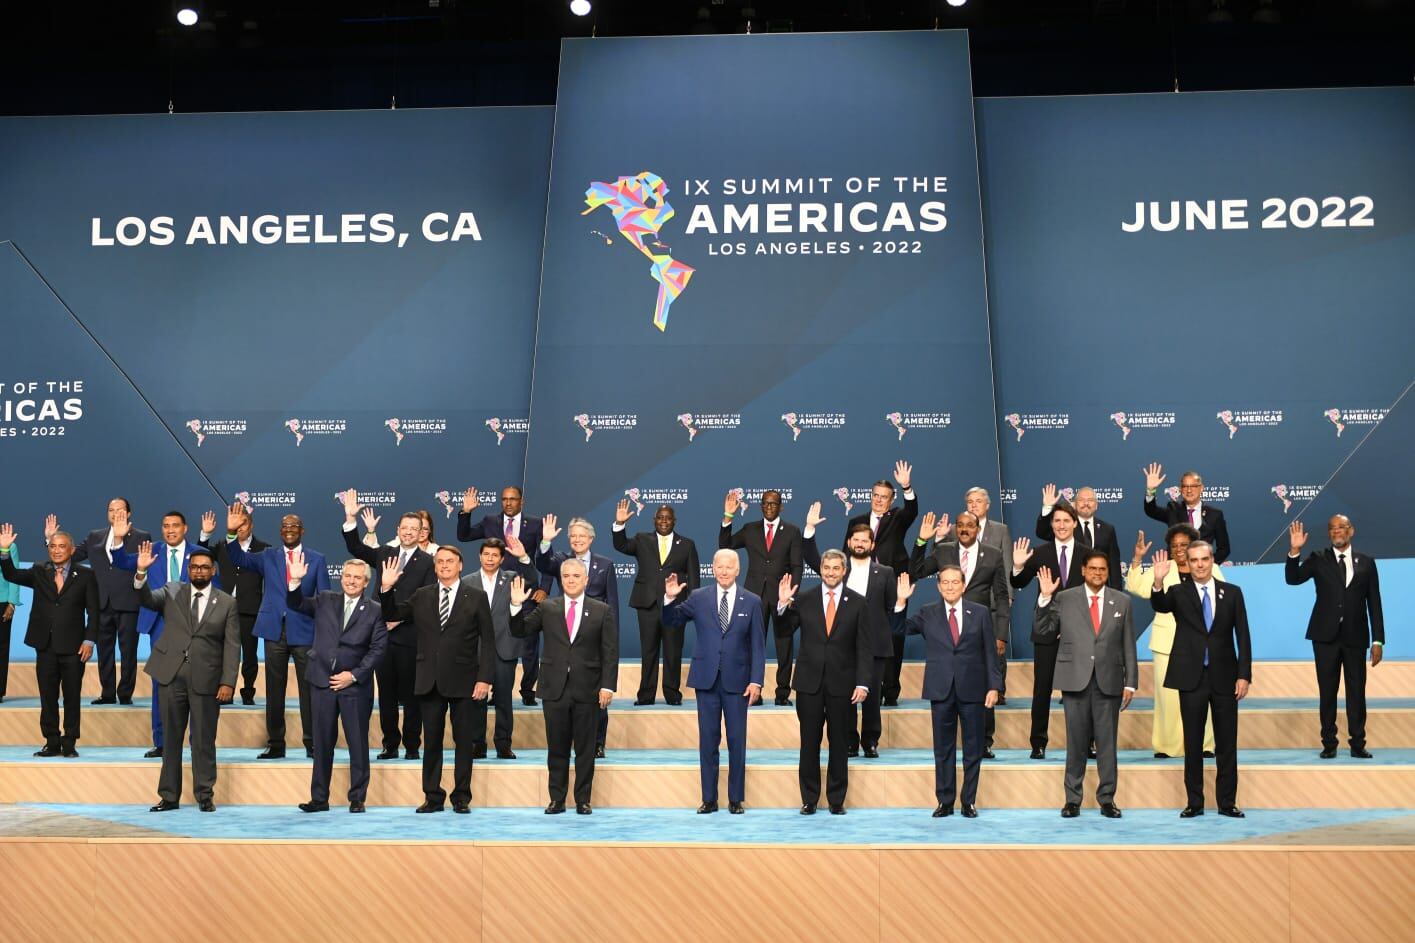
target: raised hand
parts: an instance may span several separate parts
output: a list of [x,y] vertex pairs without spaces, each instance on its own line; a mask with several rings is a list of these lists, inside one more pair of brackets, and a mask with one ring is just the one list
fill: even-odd
[[356,489],[350,488],[341,493],[341,497],[346,517],[346,521],[351,523],[355,521],[360,510],[360,505],[358,499]]
[[531,595],[530,590],[522,576],[516,575],[512,580],[510,589],[511,593],[510,599],[513,606],[520,606],[524,605]]
[[825,519],[821,514],[821,501],[816,501],[809,506],[806,517],[806,526],[810,528],[817,528]]
[[782,576],[778,586],[778,594],[777,601],[780,606],[789,606],[794,600],[794,595],[799,587],[792,585],[791,573],[787,573]]
[[380,577],[380,592],[388,592],[392,590],[401,576],[401,570],[398,556],[390,556],[383,562]]
[[214,511],[209,510],[203,513],[201,520],[201,534],[215,534],[217,527],[217,519]]
[[1171,563],[1168,552],[1164,550],[1157,550],[1152,559],[1152,570],[1155,587],[1162,587],[1164,579],[1170,571]]
[[308,566],[303,551],[295,553],[288,564],[289,578],[291,582],[301,582],[308,571]]
[[1143,530],[1139,530],[1134,548],[1133,563],[1138,564],[1149,551],[1152,546],[1152,542],[1145,541],[1145,534]]
[[1145,475],[1147,491],[1156,491],[1165,480],[1162,467],[1159,463],[1152,462],[1147,468],[1142,469]]
[[1060,585],[1059,579],[1052,574],[1050,568],[1044,566],[1039,569],[1037,576],[1039,588],[1039,596],[1045,596],[1049,597],[1054,595]]
[[933,538],[937,530],[938,515],[934,512],[930,511],[925,513],[921,521],[918,536],[918,541],[927,541]]
[[12,524],[8,523],[4,523],[0,528],[0,550],[9,551],[15,539],[16,534]]
[[1028,538],[1023,537],[1018,539],[1014,542],[1013,549],[1013,566],[1014,570],[1021,570],[1033,554]]
[[503,539],[506,546],[507,553],[510,557],[518,560],[528,555],[522,542],[518,537],[508,535]]
[[245,517],[243,506],[239,502],[231,504],[228,508],[227,521],[227,533],[232,534],[237,533]]
[[116,513],[112,526],[114,540],[121,541],[125,539],[131,529],[131,521],[127,511]]
[[473,486],[465,490],[462,503],[462,513],[470,513],[476,509],[479,503],[476,490]]
[[734,515],[740,506],[740,502],[735,491],[729,491],[726,495],[724,501],[724,515],[729,517]]
[[542,522],[543,528],[542,538],[545,543],[551,543],[560,532],[556,516],[553,514],[548,513],[543,516]]
[[380,516],[375,515],[371,507],[364,506],[360,514],[360,518],[363,525],[368,533],[372,533],[376,532],[377,526],[381,519]]
[[137,571],[147,571],[153,564],[157,558],[153,551],[153,545],[151,541],[144,541],[139,544],[137,556],[136,567]]
[[665,579],[665,595],[671,599],[677,597],[684,587],[680,582],[676,573],[672,573]]
[[44,534],[46,545],[59,528],[59,523],[56,515],[48,514],[45,521]]
[[632,515],[630,507],[630,502],[626,497],[617,502],[615,512],[615,523],[621,525],[626,523]]
[[894,476],[902,492],[910,489],[912,466],[907,462],[900,460],[896,462]]
[[1059,501],[1059,491],[1054,483],[1047,483],[1042,490],[1042,504],[1047,507],[1054,507]]
[[896,607],[900,603],[907,601],[914,593],[916,586],[910,579],[908,573],[901,572],[897,578],[896,589]]
[[1298,555],[1307,542],[1308,536],[1302,523],[1300,520],[1294,520],[1289,527],[1290,555]]

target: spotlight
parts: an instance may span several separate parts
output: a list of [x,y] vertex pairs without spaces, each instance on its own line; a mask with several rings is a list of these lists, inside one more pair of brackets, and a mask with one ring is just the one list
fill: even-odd
[[180,25],[190,27],[196,25],[198,21],[198,14],[196,10],[188,7],[180,9],[175,16]]
[[587,0],[571,0],[569,6],[570,10],[574,15],[582,17],[588,15],[591,11],[591,3]]
[[947,0],[948,5],[955,7],[961,7],[966,4],[967,0]]

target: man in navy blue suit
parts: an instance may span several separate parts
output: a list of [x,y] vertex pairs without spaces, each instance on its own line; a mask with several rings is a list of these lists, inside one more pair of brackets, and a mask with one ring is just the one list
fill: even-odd
[[324,555],[302,547],[303,523],[297,515],[284,515],[280,525],[281,545],[255,553],[241,548],[237,532],[246,515],[240,504],[233,504],[228,510],[227,552],[231,561],[240,567],[260,571],[263,581],[263,595],[253,634],[263,640],[265,659],[267,749],[258,755],[258,759],[279,759],[286,755],[285,703],[290,659],[294,659],[303,738],[307,757],[314,757],[308,686],[306,682],[309,652],[314,637],[314,621],[308,613],[288,608],[289,568],[301,553],[308,569],[300,582],[301,595],[311,596],[330,588]]
[[760,700],[765,668],[764,626],[760,598],[735,584],[741,566],[735,550],[718,550],[712,561],[715,585],[694,590],[680,601],[685,586],[674,572],[665,579],[662,619],[666,626],[684,626],[691,619],[698,628],[696,647],[686,683],[695,690],[699,726],[702,802],[697,813],[706,814],[718,811],[719,744],[725,722],[729,754],[729,813],[743,813],[748,706]]
[[[457,523],[457,539],[465,543],[493,537],[504,541],[508,535],[517,538],[529,551],[534,565],[543,536],[543,521],[539,518],[527,516],[522,513],[523,497],[521,489],[515,486],[508,486],[500,492],[501,514],[487,514],[473,525],[470,517],[479,504],[475,487],[466,489]],[[539,635],[533,635],[524,642],[525,648],[521,658],[522,670],[520,691],[524,705],[533,706],[537,703],[535,691],[539,668]],[[535,589],[527,606],[528,611],[544,600],[553,584],[552,576],[544,575]]]
[[349,812],[363,813],[369,780],[369,728],[373,699],[373,673],[384,656],[389,640],[380,605],[363,597],[371,576],[371,566],[357,558],[344,562],[340,582],[341,592],[321,592],[314,597],[304,595],[301,586],[308,568],[302,553],[290,565],[287,586],[287,607],[314,618],[314,630],[306,678],[310,691],[315,757],[312,770],[310,800],[298,806],[306,813],[328,811],[330,779],[338,725],[342,724],[350,760]]
[[[963,600],[964,578],[961,568],[947,563],[938,573],[938,586],[942,601],[925,606],[907,619],[906,634],[922,634],[926,644],[926,662],[922,696],[931,702],[937,807],[933,817],[951,816],[956,792],[956,739],[960,720],[963,728],[964,779],[961,801],[963,817],[976,818],[976,796],[984,742],[985,710],[994,706],[1003,682],[996,654],[992,617],[986,606]],[[896,608],[901,610],[915,588],[905,573],[898,576]]]

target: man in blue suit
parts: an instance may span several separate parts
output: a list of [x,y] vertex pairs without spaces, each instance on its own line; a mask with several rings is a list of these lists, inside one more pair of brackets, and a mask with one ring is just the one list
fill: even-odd
[[729,813],[743,813],[748,706],[760,700],[765,668],[764,625],[760,597],[736,586],[741,563],[735,550],[717,550],[712,563],[716,585],[695,590],[679,601],[684,588],[675,572],[666,578],[662,614],[664,626],[684,626],[691,619],[698,628],[695,650],[686,683],[695,690],[698,716],[702,802],[697,813],[708,814],[718,811],[719,744],[725,722],[729,756]]
[[[186,540],[188,527],[184,514],[172,509],[164,515],[161,522],[162,544],[153,547],[155,560],[147,580],[148,589],[155,591],[170,583],[189,582],[188,562],[193,552],[207,553],[206,548]],[[131,524],[125,517],[114,521],[112,528],[111,560],[114,568],[134,572],[138,567],[138,553],[125,550]],[[144,755],[149,758],[161,758],[164,752],[164,728],[159,701],[159,686],[155,677],[152,681],[151,727],[154,747]],[[137,633],[150,635],[150,642],[155,644],[161,637],[165,623],[162,611],[142,607],[138,613]],[[220,576],[216,573],[209,582],[216,589],[221,590]],[[180,754],[181,742],[174,747]]]
[[[922,696],[931,702],[937,805],[932,817],[951,816],[956,792],[956,746],[958,725],[962,721],[964,780],[961,801],[963,817],[976,818],[976,795],[984,743],[985,711],[995,705],[1003,681],[997,658],[992,618],[987,607],[963,599],[964,576],[960,567],[946,563],[937,575],[941,602],[925,606],[906,620],[906,634],[922,634],[926,644],[926,663]],[[915,587],[905,573],[898,576],[896,609],[901,611]]]
[[363,597],[373,571],[365,561],[354,559],[344,562],[340,582],[341,592],[321,592],[315,597],[305,596],[301,587],[309,569],[303,554],[297,554],[289,569],[287,608],[314,618],[314,632],[309,654],[306,681],[310,688],[315,758],[312,770],[310,800],[298,806],[305,813],[329,811],[329,787],[338,725],[342,723],[350,760],[349,812],[363,813],[369,780],[369,728],[373,699],[373,674],[384,655],[389,639],[380,605]]
[[303,596],[313,596],[330,588],[325,559],[322,554],[302,547],[303,525],[299,516],[291,514],[282,517],[280,527],[281,547],[269,547],[259,553],[244,551],[239,542],[238,529],[246,517],[241,504],[233,504],[228,511],[227,552],[231,561],[239,567],[260,572],[263,580],[262,600],[253,633],[263,640],[265,662],[267,749],[258,755],[258,759],[277,759],[286,756],[285,708],[289,661],[294,659],[303,739],[307,757],[314,757],[308,685],[306,680],[310,647],[314,636],[314,620],[310,614],[288,607],[288,583],[294,559],[302,554],[307,570],[300,581],[300,591]]

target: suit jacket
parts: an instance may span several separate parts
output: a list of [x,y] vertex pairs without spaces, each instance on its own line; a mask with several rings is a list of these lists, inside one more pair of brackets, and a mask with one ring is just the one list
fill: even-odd
[[[606,603],[610,616],[618,623],[619,605],[618,584],[613,561],[609,558],[599,554],[591,553],[585,595]],[[541,572],[550,576],[558,584],[560,564],[574,557],[573,553],[552,550],[537,556],[536,565]]]
[[745,523],[733,534],[730,523],[722,525],[719,532],[718,549],[746,550],[748,563],[743,587],[761,597],[764,606],[775,606],[781,576],[788,572],[792,575],[794,584],[799,585],[803,575],[801,528],[778,517],[770,551],[766,548],[764,520],[760,519]]
[[[292,646],[309,646],[313,640],[314,629],[312,616],[299,610],[289,611],[286,572],[287,559],[285,546],[270,546],[258,553],[242,551],[238,541],[228,541],[227,552],[230,560],[238,566],[258,571],[262,576],[263,594],[253,631],[254,636],[268,640],[279,640],[283,626],[288,644]],[[302,547],[308,569],[298,589],[303,596],[311,596],[330,589],[325,557],[317,551]],[[379,574],[374,574],[371,581],[377,582]]]
[[1086,689],[1094,675],[1097,686],[1103,694],[1119,698],[1126,687],[1138,689],[1138,670],[1131,598],[1126,592],[1103,586],[1100,596],[1100,632],[1096,632],[1091,618],[1087,588],[1084,583],[1057,593],[1036,615],[1037,634],[1059,639],[1060,646],[1056,661],[1054,688],[1066,692],[1080,692]]
[[[511,602],[511,582],[516,575],[521,575],[529,585],[534,585],[532,574],[518,564],[513,567],[504,566],[497,571],[493,592],[488,598],[493,630],[494,649],[497,657],[503,660],[516,660],[526,653],[524,641],[512,632],[510,608]],[[477,572],[462,577],[463,584],[485,594],[479,566]]]
[[[111,562],[107,545],[109,527],[91,531],[76,547],[71,563],[87,561],[98,580],[101,609],[122,612],[136,612],[140,609],[139,593],[133,586],[132,575],[116,571]],[[152,539],[148,532],[133,527],[123,540],[122,551],[135,555],[141,543]]]
[[688,686],[695,689],[712,688],[720,673],[724,690],[730,693],[743,693],[748,684],[763,685],[765,666],[765,627],[759,596],[738,587],[727,631],[722,631],[718,616],[717,600],[718,584],[683,593],[663,609],[662,618],[665,625],[682,626],[692,619],[697,627],[695,649],[687,679]]
[[[486,514],[480,521],[472,524],[470,512],[458,512],[457,537],[460,542],[469,542],[490,538],[505,539],[504,514]],[[530,556],[533,568],[538,558],[538,549],[543,537],[543,522],[541,518],[529,516],[522,513],[518,537]],[[553,579],[541,576],[537,585],[548,593],[553,586]],[[537,578],[532,574],[526,578],[533,581]],[[536,604],[528,601],[527,605],[533,609]]]
[[100,615],[100,591],[96,574],[70,562],[69,574],[62,591],[56,590],[54,565],[47,560],[33,564],[25,570],[17,570],[8,553],[0,555],[0,572],[8,582],[33,589],[33,600],[24,642],[37,650],[51,650],[60,654],[77,654],[83,641],[96,641]]
[[[1091,522],[1093,526],[1093,541],[1089,546],[1104,552],[1108,561],[1109,571],[1107,585],[1114,589],[1121,590],[1125,588],[1121,570],[1121,556],[1117,534],[1113,525],[1094,516]],[[1040,540],[1047,541],[1054,540],[1050,513],[1038,515],[1035,534]],[[1085,544],[1084,535],[1079,521],[1075,531],[1075,541]]]
[[[906,548],[905,539],[908,531],[918,516],[918,503],[916,494],[913,499],[905,499],[901,507],[892,507],[882,516],[874,543],[873,559],[898,573],[907,572],[909,552]],[[866,513],[848,518],[846,530],[847,536],[851,526],[859,522],[870,523],[871,513]],[[841,547],[847,550],[848,537]]]
[[[393,590],[396,599],[400,602],[406,601],[417,588],[433,584],[436,580],[432,556],[419,548],[415,548]],[[372,568],[370,584],[376,594],[379,584],[382,565],[388,559],[398,559],[402,553],[401,546],[370,547],[358,540],[357,529],[342,531],[346,549],[354,558],[362,560]],[[416,632],[400,632],[397,627],[387,633],[390,644],[411,648],[416,645]]]
[[347,670],[353,673],[357,684],[371,696],[373,672],[385,656],[389,637],[380,605],[361,596],[357,603],[346,627],[344,623],[344,594],[342,590],[320,592],[316,597],[306,597],[298,587],[287,594],[287,608],[314,617],[314,635],[308,658],[305,681],[317,687],[330,688],[330,676]]
[[869,688],[873,670],[873,649],[864,598],[849,590],[842,582],[836,589],[836,613],[831,632],[825,632],[824,585],[818,585],[795,599],[793,607],[802,632],[792,687],[796,690],[808,694],[822,693],[833,696],[850,697],[856,688]]
[[1175,617],[1176,629],[1164,686],[1182,691],[1194,690],[1204,669],[1204,654],[1208,652],[1210,677],[1214,688],[1231,688],[1239,678],[1252,682],[1251,644],[1242,590],[1236,585],[1214,582],[1214,615],[1212,631],[1205,631],[1200,590],[1193,582],[1186,581],[1160,592],[1151,592],[1151,603],[1156,612],[1172,613]]
[[[869,632],[873,657],[893,657],[893,637],[890,623],[897,597],[897,573],[889,566],[872,561],[865,599],[865,617]],[[803,559],[818,573],[820,568],[821,558],[814,536],[803,540]],[[850,564],[847,558],[846,582],[850,574]]]
[[[153,609],[144,604],[138,613],[137,630],[140,634],[150,634],[154,641],[162,635],[166,618],[161,608]],[[160,589],[168,583],[167,558],[170,548],[165,542],[160,542],[153,547],[159,557],[147,574],[146,586],[151,590]],[[112,553],[113,572],[134,573],[137,567],[137,554],[118,549]],[[183,545],[179,581],[185,583],[189,580],[188,561],[192,552],[202,549],[202,545],[188,541]],[[218,589],[224,588],[218,574],[213,576],[212,585]],[[130,585],[134,578],[128,576]]]
[[184,662],[189,662],[189,681],[193,694],[215,696],[220,685],[235,687],[241,656],[240,630],[234,598],[212,584],[204,592],[210,593],[200,623],[194,626],[191,611],[193,589],[188,582],[168,583],[156,590],[144,584],[138,593],[144,608],[161,612],[165,630],[153,639],[152,650],[144,671],[161,684],[171,684]]
[[608,605],[585,595],[575,638],[571,641],[566,623],[566,601],[563,595],[548,599],[529,613],[523,608],[510,617],[511,633],[518,637],[531,637],[538,631],[545,634],[536,694],[550,702],[567,695],[573,703],[597,702],[600,690],[614,691],[617,687],[618,651],[617,621],[609,614]]
[[663,599],[665,581],[670,574],[677,573],[680,582],[690,591],[697,589],[700,583],[698,555],[694,541],[674,532],[669,553],[663,563],[659,562],[658,534],[654,531],[643,532],[630,536],[624,528],[612,530],[612,541],[616,552],[637,558],[638,566],[629,602],[633,609],[653,609]]
[[[1025,588],[1033,579],[1042,567],[1048,568],[1054,576],[1059,576],[1059,561],[1055,542],[1047,542],[1036,547],[1021,571],[1010,577],[1010,584],[1015,591]],[[1068,556],[1068,567],[1065,588],[1084,585],[1082,558],[1087,549],[1077,538],[1072,541],[1072,551]],[[1056,637],[1039,635],[1035,612],[1031,640],[1036,645],[1054,645],[1059,642]],[[1011,571],[1009,550],[1008,570]]]
[[[226,551],[225,534],[210,536],[200,543],[215,554],[218,569],[217,574],[224,587],[231,587],[231,594],[236,598],[238,615],[254,617],[259,611],[263,593],[263,579],[260,571],[238,566]],[[249,549],[253,553],[259,553],[268,548],[269,544],[252,535]],[[376,571],[371,578],[376,583],[378,576]]]
[[906,634],[921,634],[926,642],[926,661],[922,696],[929,701],[945,701],[952,690],[960,701],[974,703],[984,701],[988,690],[1002,690],[1003,678],[997,656],[991,614],[984,606],[962,598],[958,604],[962,611],[959,642],[954,644],[947,617],[947,605],[942,601],[924,606],[906,621]]
[[1311,553],[1305,560],[1288,556],[1285,567],[1286,582],[1290,585],[1299,585],[1309,580],[1315,581],[1316,596],[1306,635],[1307,639],[1325,643],[1336,642],[1344,647],[1368,648],[1372,641],[1384,643],[1383,614],[1376,563],[1370,556],[1354,551],[1350,553],[1353,573],[1350,585],[1346,585],[1344,569],[1338,564],[1334,548]]
[[[1229,538],[1225,519],[1222,511],[1207,503],[1201,503],[1201,524],[1198,529],[1201,539],[1213,545],[1214,564],[1221,564],[1229,558],[1230,552]],[[1170,501],[1161,509],[1153,496],[1144,499],[1144,511],[1147,516],[1170,526],[1182,523],[1189,523],[1187,508],[1183,501]]]
[[[976,553],[972,576],[965,586],[963,598],[984,606],[990,610],[996,641],[1010,641],[1011,592],[1008,582],[1010,571],[1010,549],[1005,553],[994,547],[975,542],[971,552]],[[911,578],[916,582],[939,573],[944,566],[959,566],[960,548],[956,542],[935,542],[932,552],[926,554],[926,546],[917,544],[910,558]]]
[[445,627],[440,625],[439,610],[441,586],[437,583],[417,589],[408,600],[400,603],[392,591],[380,595],[385,621],[412,622],[417,634],[414,693],[420,696],[435,693],[445,698],[470,698],[477,682],[491,683],[495,678],[494,631],[487,595],[481,590],[460,581],[454,593],[448,621]]
[[[1172,649],[1175,635],[1175,621],[1172,614],[1164,613],[1155,613],[1150,628],[1150,648],[1153,653],[1169,654]],[[1153,581],[1151,569],[1147,567],[1132,567],[1126,578],[1126,589],[1132,594],[1146,599],[1152,589]],[[1180,574],[1176,566],[1172,565],[1163,582],[1163,588],[1167,589],[1188,579],[1188,574]],[[1221,567],[1213,567],[1211,571],[1214,581],[1226,582]],[[1143,635],[1143,628],[1139,633]]]

